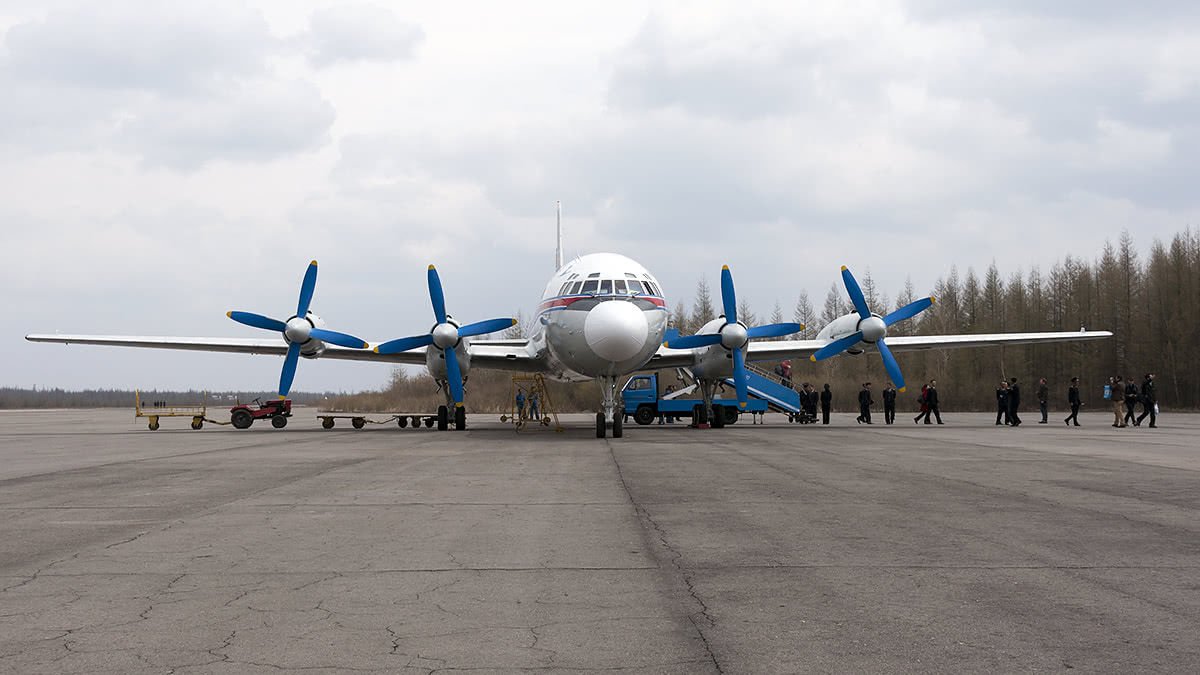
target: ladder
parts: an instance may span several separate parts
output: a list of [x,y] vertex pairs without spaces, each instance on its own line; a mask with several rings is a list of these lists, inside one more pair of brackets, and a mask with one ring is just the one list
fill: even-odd
[[[521,431],[526,425],[531,423],[535,428],[539,426],[552,426],[556,432],[563,432],[564,428],[560,423],[557,413],[553,406],[543,376],[539,373],[528,375],[515,375],[511,377],[512,383],[508,399],[509,413],[501,415],[500,421],[512,423],[516,431]],[[531,419],[530,399],[536,394],[539,402],[538,419]],[[519,391],[525,391],[525,408],[519,411],[516,406],[516,396]]]

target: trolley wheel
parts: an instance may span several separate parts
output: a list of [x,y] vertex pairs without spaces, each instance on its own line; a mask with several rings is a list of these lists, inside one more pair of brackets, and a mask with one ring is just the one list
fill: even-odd
[[461,406],[457,406],[454,413],[455,421],[455,426],[457,430],[466,430],[466,415],[465,408]]
[[500,421],[503,423],[508,421],[508,416],[506,415],[501,415],[500,417]]
[[203,418],[193,418],[191,425],[192,430],[200,430],[203,426]]
[[402,416],[397,419],[397,423],[399,428],[403,428],[407,427],[408,423],[408,418]]
[[271,423],[274,428],[279,429],[284,428],[287,424],[287,416],[278,415],[271,418]]
[[335,419],[331,417],[326,417],[322,419],[322,427],[325,429],[330,429],[334,428],[335,424]]
[[361,417],[353,417],[352,420],[352,426],[356,429],[360,429],[364,428],[365,424],[365,419]]
[[152,417],[148,424],[148,429],[152,431],[157,431],[160,427],[157,417]]
[[253,424],[254,419],[250,413],[243,409],[239,409],[231,414],[231,424],[237,429],[248,429]]
[[428,429],[432,427],[433,427],[433,417],[426,417],[425,420],[425,428]]
[[437,418],[437,427],[439,431],[444,431],[448,429],[449,419],[449,415],[448,408],[443,405],[438,407]]
[[652,423],[655,416],[655,412],[652,405],[644,404],[637,408],[634,414],[634,421],[640,425],[648,425]]
[[613,438],[619,438],[623,437],[623,414],[619,412],[613,414],[612,425],[612,434]]
[[540,421],[540,423],[544,426],[549,426],[551,419],[549,416],[544,416]]
[[605,438],[606,432],[605,425],[606,427],[606,421],[603,412],[596,412],[596,438]]

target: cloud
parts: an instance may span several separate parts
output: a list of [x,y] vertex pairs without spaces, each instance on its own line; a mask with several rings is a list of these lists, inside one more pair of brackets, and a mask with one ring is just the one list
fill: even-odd
[[425,36],[419,25],[401,22],[392,11],[375,5],[341,5],[335,8],[317,10],[310,18],[310,29],[301,41],[306,44],[309,62],[318,67],[326,67],[342,63],[373,61],[385,62],[412,58],[417,47]]

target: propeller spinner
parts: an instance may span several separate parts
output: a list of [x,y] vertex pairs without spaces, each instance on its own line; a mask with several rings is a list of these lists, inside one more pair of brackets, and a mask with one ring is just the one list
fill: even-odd
[[873,314],[867,304],[863,293],[855,278],[846,266],[842,266],[841,271],[845,287],[860,318],[856,332],[829,343],[817,351],[810,357],[813,362],[823,360],[841,353],[861,342],[873,343],[877,347],[889,376],[902,393],[906,388],[902,373],[898,364],[884,340],[887,334],[887,328],[898,322],[912,317],[934,304],[935,300],[932,296],[917,300],[883,317]]
[[308,317],[309,309],[314,292],[317,274],[317,260],[312,260],[309,265],[302,281],[296,314],[285,322],[258,314],[248,312],[234,311],[227,312],[227,316],[237,322],[253,327],[280,332],[288,345],[288,349],[281,374],[278,392],[279,398],[286,398],[294,378],[302,345],[313,339],[353,349],[363,349],[368,346],[366,342],[354,336],[317,327]]

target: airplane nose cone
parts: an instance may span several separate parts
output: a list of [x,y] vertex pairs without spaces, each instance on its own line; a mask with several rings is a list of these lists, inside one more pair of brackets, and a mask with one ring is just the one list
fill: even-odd
[[638,354],[645,345],[649,333],[647,320],[642,310],[630,302],[615,300],[600,303],[588,311],[584,327],[584,336],[588,345],[596,355],[610,362],[621,362],[632,358]]

